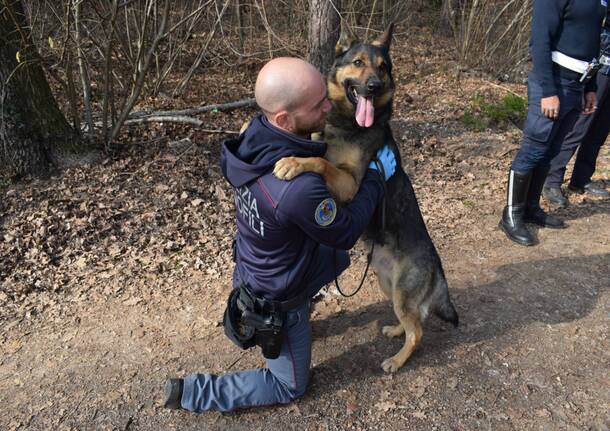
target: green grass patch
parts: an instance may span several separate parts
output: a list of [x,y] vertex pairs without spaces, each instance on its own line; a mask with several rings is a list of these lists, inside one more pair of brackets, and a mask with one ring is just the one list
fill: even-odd
[[470,209],[472,209],[475,207],[475,203],[472,200],[466,199],[462,201],[462,202],[464,206]]
[[503,127],[511,123],[519,125],[524,121],[527,110],[527,104],[526,99],[513,94],[509,94],[495,102],[488,102],[483,95],[477,92],[473,96],[469,105],[461,118],[461,122],[468,128],[478,131],[482,131],[491,127]]
[[488,123],[485,119],[471,111],[467,109],[461,119],[461,122],[467,127],[474,130],[479,131],[483,131],[488,127]]

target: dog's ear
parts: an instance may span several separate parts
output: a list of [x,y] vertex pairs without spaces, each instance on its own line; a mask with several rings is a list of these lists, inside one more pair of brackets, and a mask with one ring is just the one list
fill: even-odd
[[372,42],[372,45],[380,46],[384,46],[385,48],[389,50],[391,42],[394,29],[394,23],[392,22],[381,36]]
[[341,31],[340,36],[335,48],[335,56],[338,57],[348,51],[356,42],[355,38],[353,37],[351,32],[344,20],[342,18],[341,23]]

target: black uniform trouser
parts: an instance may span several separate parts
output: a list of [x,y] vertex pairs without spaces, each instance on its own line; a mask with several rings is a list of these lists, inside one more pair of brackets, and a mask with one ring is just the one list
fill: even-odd
[[578,152],[570,184],[577,187],[582,187],[590,182],[596,167],[596,162],[600,149],[610,133],[610,77],[598,72],[597,79],[597,110],[589,115],[581,114],[572,130],[565,138],[562,144],[560,152],[551,160],[551,168],[545,184],[546,187],[560,187],[563,181],[567,165],[578,148]]
[[582,103],[584,86],[576,80],[558,76],[555,77],[555,83],[560,101],[560,114],[557,120],[549,119],[541,113],[541,100],[543,96],[542,86],[531,73],[528,82],[528,111],[524,126],[521,145],[512,163],[511,169],[518,172],[530,172],[537,168],[545,169],[549,167],[552,159],[557,155],[566,136],[572,129],[582,110]]

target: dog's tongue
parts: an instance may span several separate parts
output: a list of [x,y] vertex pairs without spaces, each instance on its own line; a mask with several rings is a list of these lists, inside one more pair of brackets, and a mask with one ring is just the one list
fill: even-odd
[[356,121],[360,127],[371,127],[373,123],[374,119],[374,109],[373,105],[372,98],[366,98],[358,94],[358,98],[356,112]]

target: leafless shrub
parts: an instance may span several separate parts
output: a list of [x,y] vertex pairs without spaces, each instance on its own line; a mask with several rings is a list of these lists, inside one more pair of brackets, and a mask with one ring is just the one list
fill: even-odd
[[[91,139],[99,138],[108,145],[114,141],[134,108],[142,98],[162,93],[178,98],[190,89],[192,79],[208,65],[222,63],[232,68],[251,61],[262,62],[280,55],[306,56],[309,9],[309,0],[139,0],[31,0],[25,3],[33,40],[39,51],[47,75],[60,86],[65,111],[75,128]],[[406,32],[417,11],[429,6],[425,0],[329,0],[341,13],[342,17],[361,38],[373,38],[392,20]]]
[[[528,58],[528,47],[532,5],[532,0],[510,0],[506,1],[492,0],[459,0],[453,3],[452,8],[449,12],[452,16],[453,33],[459,61],[463,66],[481,68],[502,75],[508,74],[517,67],[521,66]],[[446,1],[444,7],[448,6]]]

